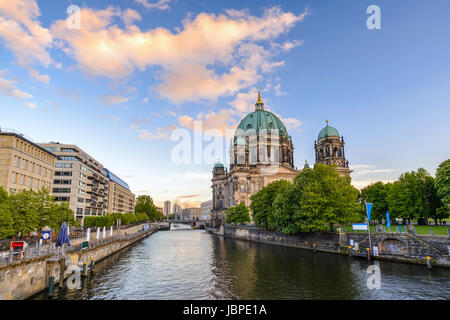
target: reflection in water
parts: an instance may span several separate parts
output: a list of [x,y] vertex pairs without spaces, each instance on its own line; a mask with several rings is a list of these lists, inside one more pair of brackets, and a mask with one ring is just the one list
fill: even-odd
[[[381,290],[369,290],[365,284],[369,276],[366,272],[369,263],[362,259],[352,259],[345,256],[270,245],[237,240],[211,235],[203,231],[189,231],[159,232],[132,246],[96,264],[95,275],[83,280],[83,288],[79,290],[62,290],[55,295],[54,299],[450,299],[450,270],[436,268],[430,271],[421,266],[381,261],[376,261],[381,270]],[[34,297],[34,299],[47,299],[45,292]]]

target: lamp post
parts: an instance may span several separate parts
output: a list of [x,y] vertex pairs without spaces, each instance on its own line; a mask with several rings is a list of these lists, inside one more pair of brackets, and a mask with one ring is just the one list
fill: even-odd
[[368,257],[370,261],[370,258],[372,250],[371,238],[370,227],[370,215],[373,203],[366,203],[367,219],[367,225],[369,237],[369,248]]

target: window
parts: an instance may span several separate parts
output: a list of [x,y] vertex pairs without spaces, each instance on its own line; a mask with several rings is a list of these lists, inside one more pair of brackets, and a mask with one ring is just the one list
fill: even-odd
[[87,176],[82,173],[80,173],[80,178],[85,179],[87,179]]
[[55,184],[71,184],[71,180],[56,180],[55,178],[54,183]]
[[60,202],[64,201],[68,202],[70,201],[70,197],[55,197],[55,201],[59,201]]
[[81,181],[79,183],[80,186],[85,187],[86,185],[86,183]]
[[34,187],[37,188],[39,187],[39,181],[40,180],[36,179],[34,181]]
[[27,163],[28,161],[24,159],[23,160],[22,165],[22,169],[26,169],[27,167]]
[[24,175],[21,175],[21,182],[20,182],[23,186],[24,184]]
[[76,152],[76,150],[71,148],[63,148],[62,147],[61,152],[72,152],[70,153]]
[[84,203],[84,198],[78,197],[77,201],[80,203]]
[[84,190],[78,189],[78,194],[83,195],[85,195],[85,191]]
[[36,165],[36,173],[39,174],[40,170],[40,165]]
[[77,157],[69,156],[59,156],[58,159],[64,161],[78,161],[79,159]]
[[57,176],[72,176],[72,172],[68,171],[55,171],[54,175]]
[[83,213],[83,209],[81,208],[77,208],[77,212],[75,212],[79,215],[82,215]]
[[42,174],[45,178],[46,174],[46,168],[44,167],[42,167]]
[[57,168],[72,168],[72,164],[70,163],[56,163],[55,166]]
[[17,175],[14,171],[12,174],[12,178],[11,182],[14,183],[16,183]]
[[70,188],[53,188],[53,191],[51,192],[56,193],[70,193]]
[[85,172],[87,171],[87,168],[85,166],[81,165],[81,170]]
[[45,148],[46,150],[52,152],[56,152],[57,150],[57,148],[53,147],[49,147]]
[[32,162],[30,162],[30,171],[33,172],[34,170],[34,163]]
[[30,177],[28,177],[28,185],[31,189],[32,183],[32,178]]
[[85,215],[90,215],[90,209],[85,209]]
[[14,165],[15,167],[19,167],[19,157],[15,156],[14,157]]

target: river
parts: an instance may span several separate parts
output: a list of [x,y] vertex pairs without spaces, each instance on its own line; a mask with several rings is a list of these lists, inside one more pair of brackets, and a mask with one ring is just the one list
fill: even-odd
[[[200,230],[188,230],[184,231],[164,231],[156,233],[145,239],[96,264],[94,276],[84,279],[82,289],[78,290],[61,289],[52,299],[86,300],[94,299],[283,299],[450,299],[450,270],[439,268],[428,269],[424,266],[375,260],[381,271],[381,288],[369,290],[367,286],[369,262],[363,259],[351,258],[346,256],[278,246],[231,239],[209,234]],[[47,299],[47,293],[37,294],[33,299]]]

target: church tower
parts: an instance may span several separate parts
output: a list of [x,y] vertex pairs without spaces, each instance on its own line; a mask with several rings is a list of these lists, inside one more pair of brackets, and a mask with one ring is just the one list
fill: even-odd
[[316,159],[316,163],[321,163],[327,165],[335,165],[338,167],[336,169],[340,174],[342,176],[348,175],[353,171],[349,169],[349,164],[345,157],[344,144],[344,137],[339,137],[339,133],[335,128],[328,125],[328,120],[326,120],[326,126],[320,131],[318,136],[318,140],[314,142],[315,154]]

